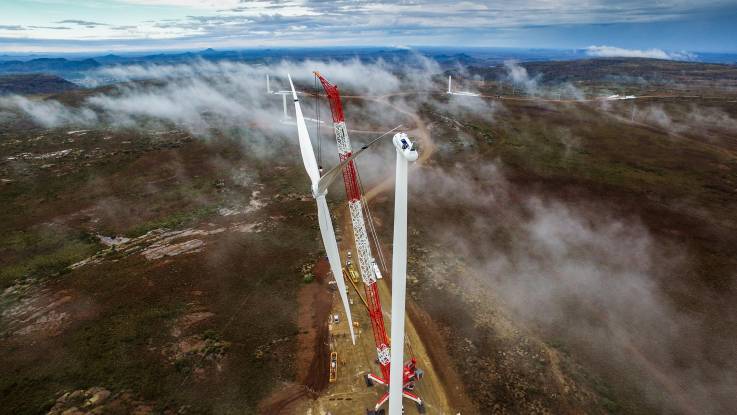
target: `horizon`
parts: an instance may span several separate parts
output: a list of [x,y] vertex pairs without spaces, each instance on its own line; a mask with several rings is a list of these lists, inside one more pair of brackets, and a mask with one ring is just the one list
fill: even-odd
[[670,51],[659,49],[640,50],[619,48],[608,46],[591,46],[587,48],[568,49],[564,48],[536,48],[469,46],[470,47],[428,45],[414,46],[378,45],[363,45],[353,46],[283,46],[236,48],[218,48],[214,47],[130,50],[106,50],[78,52],[0,52],[0,56],[4,61],[64,58],[71,61],[109,57],[118,57],[124,59],[147,58],[158,56],[168,56],[175,57],[188,54],[201,59],[248,59],[247,53],[262,53],[264,57],[279,57],[290,59],[290,52],[299,55],[311,52],[353,51],[356,57],[369,55],[373,53],[398,53],[405,51],[430,57],[434,54],[445,53],[457,56],[462,55],[479,58],[496,59],[501,61],[572,60],[595,59],[651,59],[673,61],[731,64],[737,64],[737,52]]

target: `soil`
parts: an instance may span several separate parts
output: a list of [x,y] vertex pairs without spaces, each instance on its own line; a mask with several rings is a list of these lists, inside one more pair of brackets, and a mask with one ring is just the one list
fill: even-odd
[[329,368],[328,323],[331,312],[333,297],[333,292],[328,289],[329,265],[326,258],[320,258],[312,269],[313,281],[302,286],[298,293],[298,324],[300,331],[297,337],[296,370],[296,378],[298,383],[287,383],[273,392],[259,404],[259,412],[266,414],[286,414],[295,413],[296,409],[303,404],[302,400],[315,397],[327,388],[329,377]]
[[305,285],[299,292],[299,327],[310,327],[300,332],[298,357],[297,376],[301,383],[311,391],[318,393],[324,391],[328,384],[329,370],[328,323],[332,304],[333,292],[328,289],[329,267],[327,259],[321,258],[316,264],[313,270],[314,281]]
[[452,359],[448,354],[448,337],[441,335],[444,333],[439,325],[434,322],[426,312],[416,305],[412,299],[407,299],[407,316],[413,323],[421,340],[431,346],[426,349],[436,371],[435,375],[439,378],[447,392],[450,406],[462,414],[472,414],[478,412],[478,408],[470,398],[466,391],[464,383],[457,371]]

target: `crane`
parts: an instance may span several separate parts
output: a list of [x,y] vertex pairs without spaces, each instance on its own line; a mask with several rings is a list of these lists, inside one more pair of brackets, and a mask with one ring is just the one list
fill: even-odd
[[[331,83],[318,72],[314,72],[315,76],[319,79],[327,95],[331,110],[340,162],[343,166],[342,171],[351,219],[358,259],[360,275],[364,284],[366,301],[374,338],[378,362],[380,366],[381,374],[369,373],[366,377],[366,382],[368,386],[378,383],[386,386],[390,386],[390,371],[391,355],[390,342],[386,332],[380,297],[378,289],[375,262],[371,250],[363,214],[363,206],[361,189],[355,164],[352,160],[354,156],[351,146],[345,121],[340,93],[337,86]],[[402,365],[407,382],[402,382],[406,389],[413,389],[415,381],[421,379],[422,371],[417,368],[415,359],[411,359],[408,363]],[[404,396],[414,401],[423,412],[424,406],[421,398],[406,390]],[[380,398],[375,406],[376,411],[389,399],[388,391]]]

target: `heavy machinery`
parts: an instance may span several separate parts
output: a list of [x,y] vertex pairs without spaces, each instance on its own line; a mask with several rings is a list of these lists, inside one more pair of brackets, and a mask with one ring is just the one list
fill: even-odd
[[329,381],[330,383],[334,383],[337,379],[337,352],[331,352],[330,357]]

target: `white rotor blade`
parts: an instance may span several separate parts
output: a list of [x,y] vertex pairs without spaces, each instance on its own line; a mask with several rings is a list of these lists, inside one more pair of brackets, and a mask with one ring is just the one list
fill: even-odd
[[300,147],[302,158],[309,177],[310,177],[313,189],[318,182],[320,177],[317,163],[309,135],[293,83],[289,74],[288,77],[294,101]]
[[318,209],[318,215],[320,228],[324,245],[332,272],[335,279],[346,314],[347,319],[353,344],[355,344],[355,338],[353,328],[351,313],[347,296],[346,285],[343,276],[340,257],[328,206],[324,194],[318,194],[316,198]]
[[332,272],[336,282],[345,311],[353,344],[355,344],[355,338],[345,283],[343,276],[340,257],[332,223],[324,192],[317,192],[317,186],[320,179],[318,167],[298,98],[290,75],[288,74],[289,81],[294,101],[300,148],[304,164],[312,183],[313,194],[317,202],[319,223],[324,246],[326,251]]

